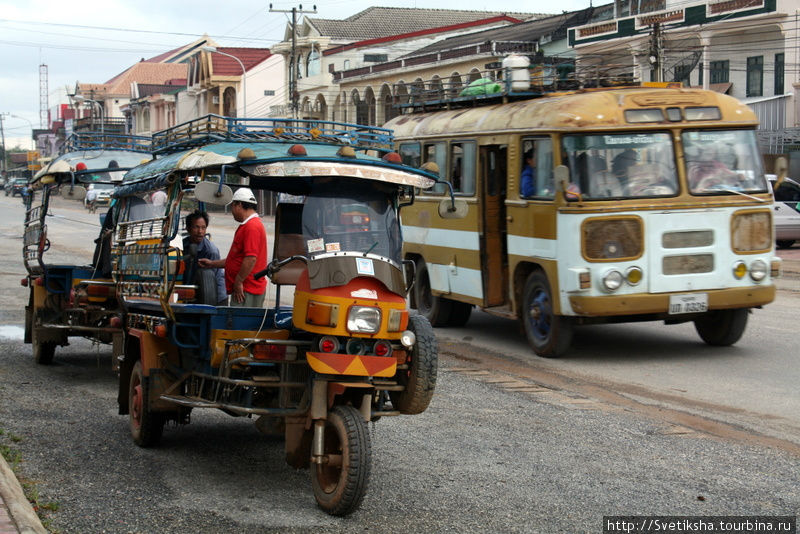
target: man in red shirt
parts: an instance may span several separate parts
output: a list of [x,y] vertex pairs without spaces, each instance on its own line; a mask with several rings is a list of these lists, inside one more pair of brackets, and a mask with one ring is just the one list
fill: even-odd
[[224,267],[226,289],[231,298],[230,306],[251,307],[262,308],[267,282],[266,276],[256,281],[252,275],[266,268],[267,252],[266,232],[257,212],[257,202],[253,193],[249,188],[239,188],[232,197],[231,212],[235,220],[240,223],[236,231],[227,258],[218,260],[198,259],[198,266],[205,268],[215,268]]

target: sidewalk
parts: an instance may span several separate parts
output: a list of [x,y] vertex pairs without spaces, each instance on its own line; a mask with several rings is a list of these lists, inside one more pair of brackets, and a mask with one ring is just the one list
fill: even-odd
[[48,534],[26,497],[15,475],[1,454],[0,456],[0,534]]

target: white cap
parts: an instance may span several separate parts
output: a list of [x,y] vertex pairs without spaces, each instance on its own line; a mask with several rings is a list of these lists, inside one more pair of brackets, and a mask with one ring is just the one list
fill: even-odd
[[257,204],[256,198],[253,193],[249,188],[243,187],[236,190],[233,194],[232,198],[232,202],[237,201],[246,203]]

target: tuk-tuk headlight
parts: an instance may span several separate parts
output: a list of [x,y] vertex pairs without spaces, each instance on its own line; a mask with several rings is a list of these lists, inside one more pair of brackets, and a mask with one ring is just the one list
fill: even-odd
[[366,333],[373,334],[379,331],[381,323],[381,311],[378,307],[358,306],[352,306],[349,310],[347,320],[347,331],[355,333]]

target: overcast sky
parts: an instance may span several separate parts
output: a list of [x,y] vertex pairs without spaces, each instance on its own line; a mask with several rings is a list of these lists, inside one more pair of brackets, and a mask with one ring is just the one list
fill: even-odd
[[[6,116],[4,122],[7,145],[11,148],[18,144],[26,148],[30,138],[30,123],[39,128],[39,65],[46,64],[48,68],[49,107],[65,101],[65,86],[73,89],[76,83],[103,83],[141,59],[150,57],[190,42],[206,33],[223,46],[269,47],[282,38],[289,15],[269,12],[270,2],[247,0],[195,0],[191,1],[153,0],[0,0],[0,111],[16,116]],[[415,7],[537,13],[556,13],[588,7],[590,0],[533,1],[503,0],[454,0],[396,1],[331,0],[317,4],[317,13],[308,16],[331,19],[343,19],[373,5],[392,7]],[[272,1],[274,9],[291,9],[302,4],[284,1]],[[311,10],[314,2],[302,3],[304,10]]]

